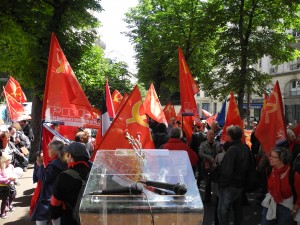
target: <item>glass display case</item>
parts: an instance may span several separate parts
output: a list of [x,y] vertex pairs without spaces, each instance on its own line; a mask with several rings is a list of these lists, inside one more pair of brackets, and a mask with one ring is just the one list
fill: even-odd
[[[202,202],[190,162],[186,151],[152,150],[142,150],[143,157],[138,156],[135,150],[125,150],[98,150],[89,176],[80,206],[80,216],[82,225],[136,225],[169,225],[187,225],[191,224],[196,225],[202,224],[204,211]],[[187,188],[182,192],[178,192],[171,187],[179,187]]]

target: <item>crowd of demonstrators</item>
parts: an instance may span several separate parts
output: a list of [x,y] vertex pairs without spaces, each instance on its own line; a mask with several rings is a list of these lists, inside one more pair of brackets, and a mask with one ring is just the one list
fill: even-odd
[[214,130],[210,129],[212,130],[208,130],[206,135],[207,139],[206,141],[202,142],[200,146],[199,155],[204,161],[204,169],[205,189],[205,197],[203,201],[204,203],[208,203],[211,202],[211,172],[214,168],[215,166],[216,158],[217,154],[221,152],[220,144],[219,141],[215,140]]
[[[31,217],[31,221],[36,221],[36,225],[46,225],[51,217],[50,216],[50,200],[52,196],[53,189],[53,185],[56,178],[61,172],[67,169],[67,164],[63,154],[64,143],[58,140],[52,140],[48,145],[48,154],[51,159],[46,167],[44,163],[42,156],[37,157],[36,164],[37,165],[36,174],[35,174],[42,184],[42,188],[39,194],[38,200],[34,209]],[[59,218],[52,223],[54,224],[60,224]]]
[[77,221],[73,218],[73,211],[76,204],[77,198],[81,188],[83,180],[87,180],[91,168],[89,164],[89,157],[86,150],[85,146],[78,142],[74,142],[64,148],[64,150],[66,153],[66,158],[68,165],[68,169],[60,173],[54,183],[53,188],[53,194],[51,198],[50,205],[51,219],[56,220],[60,217],[60,225],[78,225]]

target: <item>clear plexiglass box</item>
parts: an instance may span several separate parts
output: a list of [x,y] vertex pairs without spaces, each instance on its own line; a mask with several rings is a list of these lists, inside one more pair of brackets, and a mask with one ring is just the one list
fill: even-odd
[[[98,150],[89,176],[80,206],[80,216],[82,225],[165,225],[197,225],[202,224],[204,211],[202,202],[190,162],[186,151],[152,150],[142,150],[144,158],[139,157],[134,150],[125,150]],[[184,184],[188,187],[186,193],[182,195],[177,194],[171,190],[166,190],[162,188],[156,188],[150,185],[143,186],[138,182],[144,180],[170,184]],[[135,194],[128,192],[113,194],[102,194],[102,191],[107,192],[117,190],[125,190],[135,184],[143,187],[141,194]]]

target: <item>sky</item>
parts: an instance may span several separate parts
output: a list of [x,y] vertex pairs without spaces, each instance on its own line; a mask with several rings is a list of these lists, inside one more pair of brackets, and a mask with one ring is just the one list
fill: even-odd
[[100,4],[104,9],[98,16],[99,20],[101,21],[102,25],[98,30],[102,41],[106,44],[105,55],[107,58],[111,58],[112,60],[123,61],[127,63],[131,73],[136,73],[136,66],[134,56],[135,53],[132,45],[127,37],[123,34],[121,32],[127,31],[126,23],[121,20],[125,18],[124,14],[127,12],[130,7],[134,7],[138,4],[138,0],[101,0]]

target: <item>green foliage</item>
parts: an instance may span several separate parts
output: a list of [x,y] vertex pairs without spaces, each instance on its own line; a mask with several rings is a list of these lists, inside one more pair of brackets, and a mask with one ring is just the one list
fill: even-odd
[[135,49],[137,53],[137,65],[139,69],[138,76],[139,82],[144,83],[148,88],[153,82],[157,93],[160,97],[161,101],[168,100],[173,93],[179,89],[178,54],[177,50],[179,46],[185,51],[186,59],[191,61],[190,65],[196,77],[201,73],[206,71],[210,66],[210,54],[213,50],[210,43],[213,37],[210,37],[211,30],[204,28],[204,15],[201,2],[197,0],[192,0],[172,1],[168,0],[160,1],[152,1],[142,0],[137,7],[131,9],[126,15],[126,21],[131,32],[127,34],[135,45]]
[[138,6],[130,10],[127,14],[127,23],[132,32],[128,34],[136,48],[139,72],[138,79],[147,86],[153,81],[158,94],[163,93],[161,99],[167,99],[178,90],[178,66],[177,47],[181,46],[190,69],[193,75],[200,84],[200,88],[212,97],[223,99],[232,89],[238,96],[238,103],[241,114],[245,93],[253,93],[262,94],[266,86],[270,81],[270,75],[251,68],[263,57],[270,56],[273,64],[279,64],[283,62],[292,60],[299,56],[299,51],[293,48],[294,37],[286,32],[291,29],[299,30],[299,1],[261,0],[254,1],[250,0],[230,0],[226,1],[218,0],[203,1],[193,0],[182,0],[178,1],[164,0],[160,1],[140,0]]
[[290,45],[296,40],[290,34],[286,33],[287,30],[298,27],[299,22],[299,18],[297,5],[292,4],[288,5],[281,1],[270,1],[266,0],[252,1],[248,0],[230,1],[212,0],[208,2],[206,10],[209,12],[207,19],[210,20],[213,26],[218,27],[216,47],[216,54],[215,69],[208,74],[202,74],[203,89],[209,94],[215,97],[225,97],[232,89],[238,96],[238,104],[241,113],[244,99],[245,93],[254,93],[262,95],[271,78],[269,74],[262,73],[252,68],[252,65],[257,64],[259,60],[265,56],[271,56],[273,64],[278,64],[295,59],[300,53]]
[[85,93],[88,97],[91,104],[100,109],[101,108],[103,91],[105,91],[105,78],[107,77],[111,92],[116,89],[122,94],[130,92],[132,88],[129,77],[127,66],[124,62],[112,62],[108,59],[104,58],[104,54],[102,49],[97,46],[93,46],[89,51],[85,52],[80,63],[78,65],[77,76],[80,83]]

